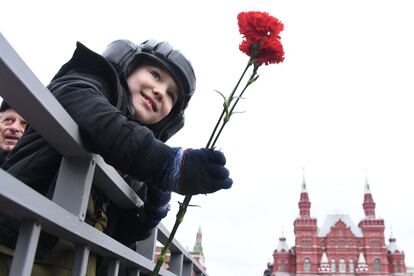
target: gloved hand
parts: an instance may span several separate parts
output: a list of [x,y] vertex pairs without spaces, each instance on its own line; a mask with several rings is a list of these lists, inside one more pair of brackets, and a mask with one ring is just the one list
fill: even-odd
[[164,168],[161,179],[157,181],[162,189],[176,192],[183,195],[193,195],[205,193],[212,193],[221,189],[229,189],[232,185],[233,181],[229,176],[229,171],[225,168],[226,160],[224,154],[219,151],[207,149],[189,149],[175,148],[175,153],[172,159],[168,161]]
[[159,224],[160,221],[167,216],[169,209],[170,211],[170,206],[169,202],[171,199],[171,191],[163,191],[156,187],[151,183],[147,183],[147,191],[146,198],[144,202],[144,211],[145,219],[148,224],[150,228],[154,227]]
[[169,191],[163,191],[161,190],[151,183],[147,183],[147,190],[145,199],[145,203],[157,208],[165,205],[168,204],[171,199],[171,192]]

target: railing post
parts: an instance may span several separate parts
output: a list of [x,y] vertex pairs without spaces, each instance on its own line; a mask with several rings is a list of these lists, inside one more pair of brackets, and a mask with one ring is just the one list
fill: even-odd
[[84,221],[93,178],[95,166],[95,161],[91,158],[73,158],[63,157],[60,168],[53,197],[53,201],[73,214],[79,217],[83,221]]
[[140,276],[140,270],[137,268],[130,268],[128,274],[128,276]]
[[[95,166],[95,162],[93,158],[70,158],[64,157],[62,160],[53,197],[53,201],[70,212],[79,217],[81,221],[85,221],[86,212],[90,194]],[[88,247],[83,245],[77,244],[72,271],[72,276],[85,275],[87,268],[89,255],[90,251]]]
[[109,267],[107,272],[107,276],[118,276],[120,264],[120,261],[117,259],[112,259],[109,264]]
[[173,252],[171,253],[170,262],[170,271],[176,274],[177,275],[182,275],[183,269],[184,255],[180,252]]
[[156,227],[152,232],[151,236],[144,240],[136,242],[136,252],[137,252],[143,256],[151,260],[153,260],[155,255],[155,248],[157,240],[158,230]]
[[184,261],[183,266],[183,273],[180,275],[185,276],[192,276],[193,267],[193,263],[190,261]]
[[88,260],[90,251],[88,247],[84,245],[76,245],[76,251],[74,261],[73,260],[72,276],[85,275],[86,275]]
[[31,274],[36,251],[41,229],[40,223],[30,220],[23,220],[21,223],[17,242],[10,270],[9,275],[30,276]]

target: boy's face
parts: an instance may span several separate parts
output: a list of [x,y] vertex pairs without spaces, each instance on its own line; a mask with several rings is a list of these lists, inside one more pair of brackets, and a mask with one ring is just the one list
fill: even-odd
[[9,108],[4,111],[0,116],[0,148],[5,151],[11,151],[17,143],[20,138],[23,134],[27,125],[26,121],[13,109]]
[[131,73],[127,79],[127,83],[131,94],[132,101],[135,111],[135,119],[143,124],[149,125],[157,123],[167,116],[177,102],[179,95],[178,87],[176,83],[169,73],[160,67],[153,65],[144,65],[138,67]]

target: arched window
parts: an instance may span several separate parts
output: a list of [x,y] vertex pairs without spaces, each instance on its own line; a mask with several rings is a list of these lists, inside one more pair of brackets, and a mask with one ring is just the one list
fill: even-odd
[[396,266],[396,272],[401,272],[401,265],[399,261],[397,261]]
[[334,259],[332,259],[331,262],[331,273],[335,273],[336,271],[336,263]]
[[309,273],[310,271],[311,263],[309,258],[305,258],[304,261],[304,272]]
[[345,259],[341,258],[339,261],[339,273],[345,273],[346,271],[346,264]]
[[374,272],[381,272],[381,263],[380,259],[375,259],[374,262]]
[[355,260],[351,259],[349,261],[349,271],[350,273],[354,273],[355,271],[354,261]]
[[280,263],[280,267],[279,271],[281,272],[285,272],[285,271],[286,267],[285,269],[286,264],[285,266],[285,260],[281,260]]

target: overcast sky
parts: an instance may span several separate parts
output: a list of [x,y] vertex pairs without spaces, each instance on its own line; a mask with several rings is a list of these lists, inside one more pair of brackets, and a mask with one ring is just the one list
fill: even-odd
[[[168,41],[187,55],[194,65],[198,77],[197,91],[188,108],[186,127],[168,142],[171,146],[204,147],[221,109],[221,99],[213,90],[229,93],[247,62],[247,57],[237,49],[240,42],[236,17],[240,11],[267,11],[285,24],[285,29],[281,34],[286,56],[285,63],[260,67],[260,79],[249,88],[238,110],[246,112],[233,117],[218,144],[227,157],[234,184],[232,189],[211,195],[194,197],[193,202],[202,208],[190,208],[176,238],[186,247],[192,250],[198,228],[202,227],[204,252],[209,276],[262,275],[283,230],[289,246],[294,246],[293,221],[299,215],[298,204],[304,168],[311,205],[311,213],[321,227],[327,213],[348,212],[356,225],[363,216],[362,205],[366,175],[376,204],[376,215],[384,219],[386,243],[392,228],[398,244],[405,251],[407,264],[414,266],[413,212],[414,156],[413,106],[414,76],[414,19],[411,1],[392,0],[302,1],[243,0],[199,1],[40,1],[1,1],[0,30],[37,76],[46,85],[60,66],[70,58],[77,40],[100,53],[110,41],[122,38],[140,42],[149,38]],[[174,196],[173,209],[164,224],[171,229],[181,196]]]

